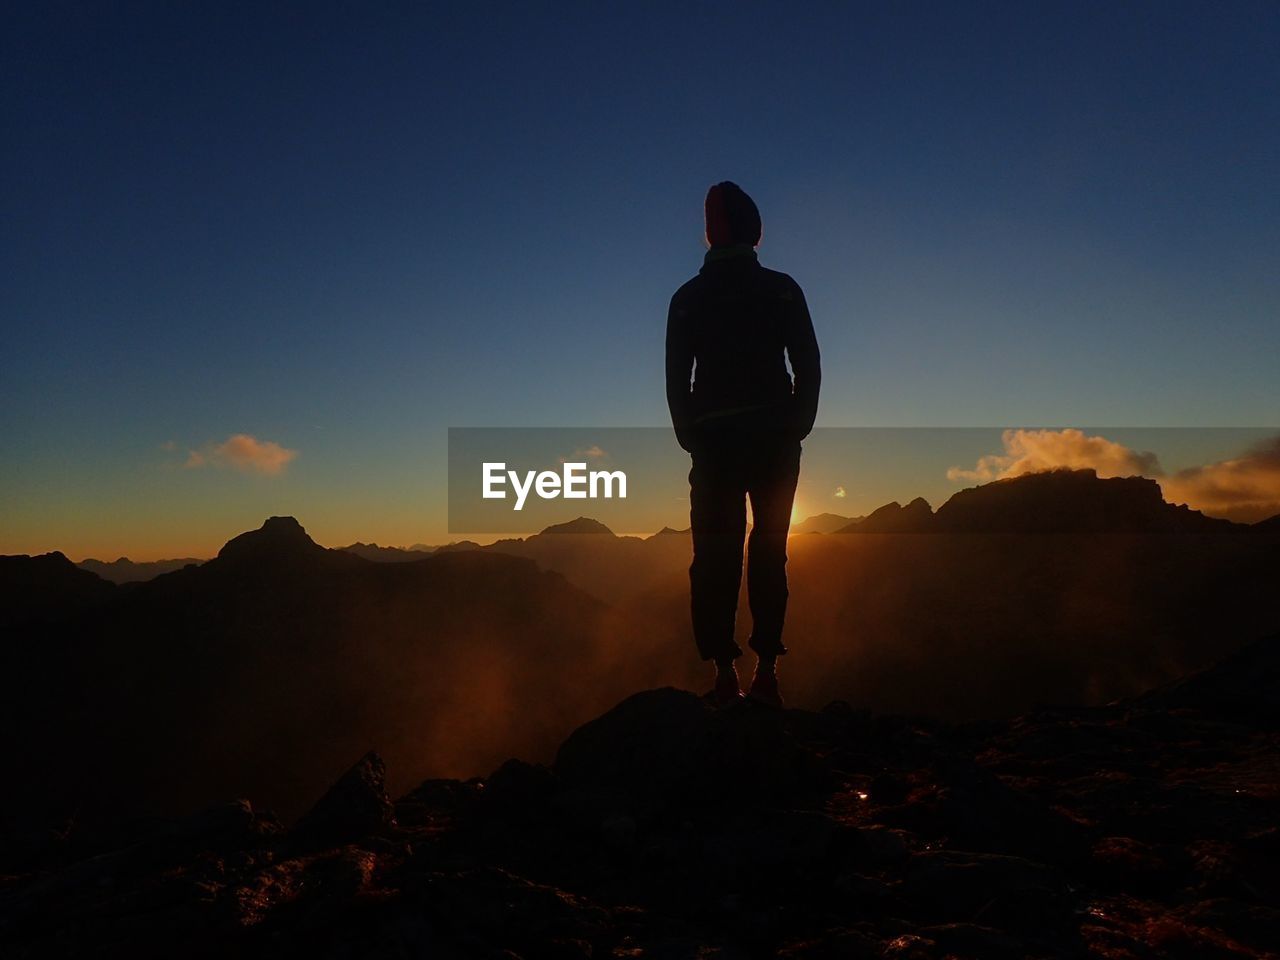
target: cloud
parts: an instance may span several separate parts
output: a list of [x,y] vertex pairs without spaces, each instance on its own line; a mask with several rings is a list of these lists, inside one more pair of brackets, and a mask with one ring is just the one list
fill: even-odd
[[842,499],[846,498],[847,494],[845,488],[842,486],[838,486],[835,491],[833,495],[835,498]]
[[1082,469],[1093,468],[1100,477],[1151,476],[1160,474],[1159,461],[1153,453],[1135,451],[1099,436],[1088,436],[1082,431],[1070,428],[1062,430],[1005,430],[1001,436],[1005,454],[982,456],[971,470],[955,467],[947,469],[948,480],[972,480],[981,482],[1060,468]]
[[1059,468],[1093,468],[1100,477],[1146,476],[1158,481],[1166,501],[1248,524],[1280,513],[1280,435],[1257,444],[1238,457],[1165,474],[1154,453],[1139,452],[1100,436],[1088,436],[1078,429],[1059,430],[1007,430],[1001,435],[1005,454],[981,456],[972,470],[954,467],[947,470],[948,480],[973,480],[982,482]]
[[609,458],[609,454],[597,444],[593,444],[589,446],[575,450],[570,456],[562,456],[558,459],[561,464],[568,462],[582,462],[588,460],[601,460]]
[[1208,514],[1225,517],[1240,522],[1255,522],[1280,513],[1280,435],[1254,445],[1238,458],[1182,470],[1159,480],[1167,500],[1177,503],[1185,503]]
[[209,466],[234,469],[243,472],[274,476],[280,475],[297,456],[299,452],[284,447],[274,441],[260,440],[248,434],[234,434],[221,443],[208,445],[198,450],[189,450],[185,466],[191,470]]

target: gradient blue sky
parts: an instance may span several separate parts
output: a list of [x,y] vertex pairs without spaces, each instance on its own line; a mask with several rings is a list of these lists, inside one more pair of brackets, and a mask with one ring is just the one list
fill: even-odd
[[[824,354],[823,425],[1264,425],[1280,423],[1276,370],[1280,347],[1280,5],[1232,4],[346,4],[8,4],[0,18],[3,167],[0,190],[3,351],[0,355],[0,553],[62,549],[72,556],[205,554],[270,513],[295,513],[321,542],[443,540],[446,427],[453,425],[659,425],[666,421],[660,352],[668,297],[701,263],[701,199],[710,182],[734,178],[757,199],[765,223],[761,258],[804,285]],[[182,466],[187,455],[242,432],[299,452],[278,476]]]

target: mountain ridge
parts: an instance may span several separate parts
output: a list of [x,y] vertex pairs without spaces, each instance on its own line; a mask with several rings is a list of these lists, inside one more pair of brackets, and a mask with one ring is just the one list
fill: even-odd
[[[810,532],[833,533],[1008,532],[1012,533],[1151,532],[1226,532],[1247,530],[1259,533],[1280,531],[1280,514],[1252,524],[1236,523],[1163,501],[1157,482],[1144,477],[1098,478],[1095,470],[1061,470],[1021,475],[968,488],[953,495],[935,512],[924,498],[913,498],[905,507],[895,500],[858,519],[827,513],[815,514],[791,526],[793,536]],[[527,538],[502,540],[487,545],[463,540],[435,546],[416,544],[404,548],[359,542],[332,549],[380,562],[411,562],[437,553],[510,547],[538,536],[567,533],[600,534],[623,540],[603,523],[587,516],[548,526]],[[190,565],[209,562],[199,558],[178,558],[134,563],[125,557],[108,562],[87,558],[76,565],[116,584],[142,582]],[[1018,497],[1003,496],[1010,488],[1021,493],[1038,484],[1056,484],[1059,489],[1036,505],[1016,504]],[[1097,492],[1118,485],[1123,488],[1107,510],[1096,510]],[[688,529],[678,530],[667,526],[642,540],[649,542],[675,534],[688,535]],[[1050,509],[1047,517],[1035,514],[1047,504]],[[1083,501],[1084,512],[1073,516],[1069,511],[1080,508]]]

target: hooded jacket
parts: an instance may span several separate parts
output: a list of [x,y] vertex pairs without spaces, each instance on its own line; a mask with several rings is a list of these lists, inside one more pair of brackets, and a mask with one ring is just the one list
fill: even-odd
[[699,273],[679,288],[670,301],[666,337],[666,389],[669,409],[679,444],[691,452],[703,434],[729,424],[778,433],[798,442],[810,433],[816,416],[821,378],[819,349],[803,292],[789,275],[762,267],[751,245],[711,248]]

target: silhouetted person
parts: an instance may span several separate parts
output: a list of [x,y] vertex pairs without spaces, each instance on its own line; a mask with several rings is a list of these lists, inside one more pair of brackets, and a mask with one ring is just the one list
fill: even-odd
[[741,697],[734,660],[743,653],[734,638],[746,522],[746,498],[750,498],[754,526],[748,544],[747,583],[753,626],[749,644],[759,658],[749,695],[780,707],[775,658],[787,652],[781,640],[787,599],[786,545],[803,441],[813,427],[821,382],[819,350],[803,293],[791,276],[762,267],[754,250],[761,240],[761,220],[755,204],[737,185],[726,181],[711,187],[705,201],[706,237],[709,248],[699,274],[680,287],[670,302],[666,339],[666,391],[677,440],[691,454],[690,493],[694,558],[690,571],[693,630],[701,658],[716,662],[715,697],[722,705]]

